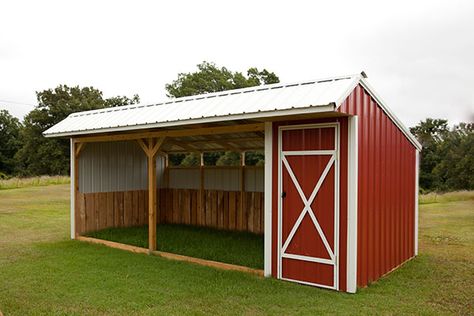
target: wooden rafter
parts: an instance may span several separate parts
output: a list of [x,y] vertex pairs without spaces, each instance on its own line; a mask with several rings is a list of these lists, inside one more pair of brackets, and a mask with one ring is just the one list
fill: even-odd
[[136,140],[137,142],[143,150],[148,157],[149,155],[149,150],[147,144],[146,145],[143,139],[138,139]]
[[[214,136],[210,135],[210,140],[209,138],[197,140],[185,140],[181,139],[177,140],[177,141],[191,145],[196,145],[209,143],[210,141],[215,142],[213,141],[218,141],[220,140],[230,142],[238,142],[259,141],[264,141],[264,138],[260,137],[234,137],[218,138]],[[175,141],[175,139],[172,140]]]
[[166,144],[167,145],[174,145],[180,147],[183,151],[196,152],[200,150],[196,148],[191,145],[187,142],[174,139],[167,139]]
[[[248,147],[230,148],[226,147],[213,149],[202,149],[199,151],[206,152],[214,152],[231,151],[235,151],[239,152],[244,151],[263,151],[263,146],[256,146],[254,147]],[[166,153],[170,154],[171,153],[188,153],[191,151],[183,150],[166,150]],[[196,152],[197,150],[193,151]]]
[[189,136],[210,135],[223,134],[264,131],[264,123],[255,123],[253,124],[247,124],[199,128],[189,129],[163,130],[143,132],[125,133],[120,133],[96,136],[85,136],[76,138],[76,141],[83,142],[95,142],[114,141],[118,141],[142,139],[162,137],[182,137]]
[[81,143],[77,142],[75,144],[75,157],[78,158],[81,152],[84,148],[86,144],[85,143]]
[[153,139],[152,141],[151,139],[150,144],[151,146],[152,143],[153,145],[153,147],[150,146],[150,154],[151,156],[155,157],[158,151],[163,143],[165,139],[165,137],[161,137],[155,140],[157,141],[153,144]]

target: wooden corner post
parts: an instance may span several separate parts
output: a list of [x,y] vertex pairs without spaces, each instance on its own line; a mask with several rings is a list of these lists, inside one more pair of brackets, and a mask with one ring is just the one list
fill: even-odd
[[149,248],[149,252],[156,251],[157,247],[156,242],[156,235],[157,201],[157,193],[156,158],[159,149],[163,143],[164,137],[159,138],[155,138],[141,139],[136,140],[145,153],[147,157],[148,183],[148,210]]
[[71,168],[70,172],[71,176],[71,212],[70,216],[71,224],[71,239],[75,239],[81,233],[83,233],[83,231],[77,229],[79,225],[84,224],[80,222],[81,218],[79,212],[79,157],[81,152],[85,146],[85,143],[78,142],[74,139],[71,138],[70,145],[71,143],[71,162],[70,160]]
[[245,152],[243,152],[245,151],[241,152],[240,171],[240,212],[241,220],[243,227],[247,227],[247,223],[244,224],[244,219],[248,217],[244,216],[244,212],[246,212],[245,203],[246,203],[245,196]]

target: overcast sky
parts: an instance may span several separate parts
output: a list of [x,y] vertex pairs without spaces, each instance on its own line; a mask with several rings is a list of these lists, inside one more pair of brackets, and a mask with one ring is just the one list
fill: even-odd
[[245,71],[250,67],[266,68],[278,74],[283,83],[366,71],[371,84],[401,120],[410,126],[427,117],[447,118],[452,122],[474,121],[474,1],[284,1],[235,1],[233,5],[226,1],[95,1],[44,1],[1,1],[0,6],[0,109],[6,108],[15,116],[22,117],[36,105],[35,91],[53,88],[60,84],[92,86],[103,91],[106,96],[139,94],[143,103],[155,103],[166,98],[165,84],[175,79],[178,73],[193,71],[197,63],[207,60],[237,71]]

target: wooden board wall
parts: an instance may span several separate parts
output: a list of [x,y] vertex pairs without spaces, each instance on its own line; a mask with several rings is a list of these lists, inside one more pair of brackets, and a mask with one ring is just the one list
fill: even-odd
[[[187,189],[158,189],[157,223],[163,223],[184,224],[216,228],[226,230],[246,231],[263,234],[263,192],[244,192],[244,207],[240,208],[240,192],[230,191],[204,190],[202,206],[200,208],[199,190]],[[76,214],[76,231],[79,235],[88,232],[113,227],[126,227],[148,225],[148,198],[146,189],[137,191],[90,193],[78,193],[78,208]]]

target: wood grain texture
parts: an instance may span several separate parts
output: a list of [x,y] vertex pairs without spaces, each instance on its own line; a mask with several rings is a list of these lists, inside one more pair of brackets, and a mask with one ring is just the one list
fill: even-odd
[[[205,190],[203,196],[203,208],[200,207],[200,190],[184,189],[157,189],[157,210],[156,219],[158,223],[183,224],[217,228],[224,230],[232,230],[247,231],[259,234],[263,233],[263,192],[244,192],[242,200],[240,191],[227,191]],[[148,225],[148,190],[138,190],[136,191],[92,193],[78,193],[77,198],[76,230],[79,235],[88,232],[114,227],[128,227]],[[240,207],[240,202],[244,200],[244,207]]]

